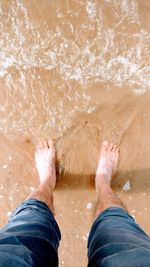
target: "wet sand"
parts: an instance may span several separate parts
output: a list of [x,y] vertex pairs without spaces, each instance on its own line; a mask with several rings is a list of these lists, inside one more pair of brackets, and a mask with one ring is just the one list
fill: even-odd
[[1,113],[0,122],[0,144],[1,148],[0,159],[1,163],[0,174],[0,181],[1,227],[6,223],[12,211],[38,184],[38,179],[34,164],[34,149],[37,142],[42,138],[55,138],[57,149],[57,160],[58,182],[55,192],[55,207],[56,217],[62,232],[62,240],[59,252],[60,258],[60,266],[71,267],[86,266],[87,239],[93,219],[96,196],[94,188],[94,178],[100,145],[105,138],[120,145],[120,159],[117,176],[113,184],[114,189],[124,202],[130,212],[149,235],[150,233],[150,192],[150,122],[149,118],[150,110],[150,65],[150,17],[150,4],[147,0],[131,1],[127,0],[117,1],[92,1],[88,0],[80,1],[69,0],[59,1],[31,1],[15,0],[13,1],[1,1],[0,6],[1,25],[2,29],[0,40],[0,104]]

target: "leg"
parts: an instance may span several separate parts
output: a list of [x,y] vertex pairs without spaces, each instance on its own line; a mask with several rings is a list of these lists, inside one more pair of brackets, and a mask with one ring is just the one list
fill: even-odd
[[38,145],[35,157],[36,165],[40,180],[40,184],[36,190],[30,194],[30,195],[14,212],[9,222],[0,232],[0,266],[10,267],[11,266],[42,266],[51,266],[58,267],[58,247],[61,236],[59,228],[51,210],[53,210],[53,190],[56,183],[55,160],[55,147],[52,141],[47,142],[43,142]]
[[89,262],[88,267],[103,267],[107,266],[114,267],[118,266],[121,267],[127,266],[126,267],[134,266],[143,267],[150,266],[150,239],[144,232],[135,222],[133,218],[129,215],[126,209],[121,201],[111,188],[111,181],[112,177],[116,170],[118,162],[118,147],[105,141],[102,146],[95,180],[97,195],[97,200],[96,219],[93,225],[89,236],[88,243],[88,256]]
[[95,183],[97,194],[97,203],[96,216],[97,216],[103,211],[107,208],[114,207],[126,208],[120,199],[111,188],[111,180],[113,175],[114,175],[117,168],[118,162],[118,148],[116,145],[110,144],[106,141],[105,141],[102,146],[101,150],[100,155],[98,166],[96,173]]
[[29,199],[33,198],[46,203],[49,208],[53,211],[53,191],[55,187],[56,183],[56,176],[55,161],[56,157],[55,146],[52,140],[48,142],[41,142],[37,147],[37,148],[35,156],[36,167],[38,172],[40,183],[40,185],[29,195],[27,199]]

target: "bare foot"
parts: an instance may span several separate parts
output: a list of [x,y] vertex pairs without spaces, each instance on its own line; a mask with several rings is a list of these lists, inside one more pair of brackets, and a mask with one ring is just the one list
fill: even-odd
[[47,182],[48,182],[52,189],[54,189],[56,184],[56,173],[55,164],[56,156],[55,145],[53,141],[51,139],[50,141],[46,141],[40,142],[37,146],[36,152],[35,155],[35,161],[37,170],[39,175],[40,181],[41,184]]
[[119,158],[118,146],[111,143],[110,145],[108,141],[104,141],[102,145],[100,154],[98,166],[97,168],[95,181],[96,187],[96,191],[97,189],[98,191],[99,185],[100,187],[102,176],[104,181],[104,178],[107,182],[111,182],[111,179],[112,177],[115,173],[116,172]]

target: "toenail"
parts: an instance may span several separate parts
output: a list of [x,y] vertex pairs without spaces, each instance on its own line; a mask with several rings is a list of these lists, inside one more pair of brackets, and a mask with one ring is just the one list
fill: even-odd
[[103,145],[108,145],[108,141],[103,141]]

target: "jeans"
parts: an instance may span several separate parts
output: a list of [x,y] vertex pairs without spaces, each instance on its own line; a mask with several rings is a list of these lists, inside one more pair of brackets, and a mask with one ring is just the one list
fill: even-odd
[[35,199],[31,199],[22,203],[13,213],[9,222],[0,232],[0,266],[7,267],[27,267],[32,266],[37,267],[44,266],[42,267],[51,266],[58,267],[58,248],[61,237],[60,231],[58,226],[51,211],[46,204]]
[[[33,267],[54,267],[58,266],[58,248],[61,235],[59,228],[51,211],[46,204],[35,199],[31,199],[22,203],[13,213],[9,222],[0,232],[0,266],[9,267]],[[137,225],[132,217],[124,210],[120,208],[116,208],[112,207],[101,213],[94,223],[91,230],[88,241],[88,258],[89,260],[88,267],[104,267],[108,266],[113,267],[129,267],[135,267],[137,266],[146,267],[150,266],[150,239],[141,228]]]
[[88,267],[104,267],[108,266],[113,267],[146,267],[150,266],[150,239],[142,229],[137,225],[132,217],[125,210],[120,208],[113,207],[107,209],[101,213],[94,223],[91,230],[88,241],[88,256],[89,262]]

